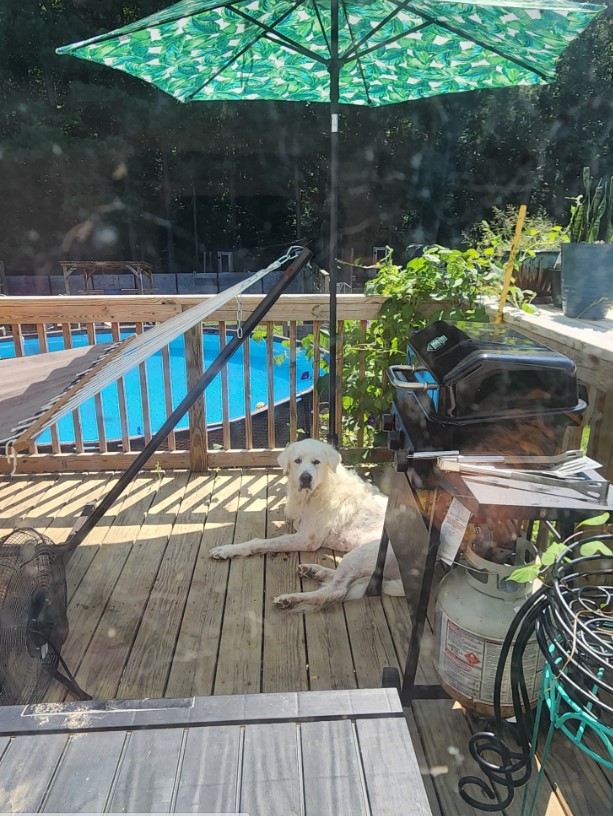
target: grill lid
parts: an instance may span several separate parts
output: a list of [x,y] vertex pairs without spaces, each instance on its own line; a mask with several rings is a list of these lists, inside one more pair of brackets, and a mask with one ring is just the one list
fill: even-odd
[[493,324],[437,321],[412,335],[408,350],[408,363],[417,368],[415,376],[418,381],[437,383],[438,389],[420,397],[423,409],[434,418],[483,419],[503,416],[582,411],[587,405],[579,398],[575,363],[569,358],[542,345],[506,327]]

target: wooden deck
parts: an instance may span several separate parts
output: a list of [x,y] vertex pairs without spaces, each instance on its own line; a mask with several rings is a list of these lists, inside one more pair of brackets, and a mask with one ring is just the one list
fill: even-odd
[[[283,526],[284,481],[277,470],[226,470],[208,474],[158,473],[141,474],[69,561],[68,574],[70,636],[62,654],[79,682],[95,699],[242,694],[264,692],[374,688],[380,686],[383,667],[403,665],[410,627],[405,600],[395,598],[367,599],[306,616],[288,614],[271,608],[274,595],[301,588],[296,572],[299,555],[255,557],[229,563],[210,561],[208,551],[215,545],[273,534]],[[458,778],[478,771],[468,753],[468,738],[477,726],[453,700],[416,701],[406,713],[434,814],[442,816],[469,816],[475,812],[457,794]],[[0,477],[0,536],[17,527],[30,526],[49,535],[57,544],[63,542],[86,503],[105,493],[114,479],[113,474],[65,474]],[[537,811],[538,816],[598,816],[609,813],[610,781],[600,767],[575,750],[563,737],[556,737]],[[418,682],[434,682],[428,636],[423,650]],[[46,700],[59,702],[65,698],[63,687],[53,685]],[[521,811],[521,794],[505,813],[514,816]],[[318,556],[330,565],[335,555],[326,551]]]

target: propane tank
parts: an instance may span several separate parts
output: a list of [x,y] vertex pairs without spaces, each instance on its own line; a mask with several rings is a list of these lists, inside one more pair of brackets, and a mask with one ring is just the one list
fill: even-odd
[[[465,561],[457,564],[440,583],[436,603],[434,668],[443,689],[465,707],[485,716],[493,715],[494,684],[499,657],[506,634],[517,611],[532,592],[532,584],[520,584],[508,578],[516,568],[534,560],[534,546],[524,538],[518,538],[513,564],[497,564],[483,558],[469,545],[464,556]],[[523,661],[527,689],[531,702],[535,705],[539,693],[543,661],[534,637],[527,645]],[[514,714],[510,689],[510,666],[506,664],[501,690],[501,711],[504,718]]]

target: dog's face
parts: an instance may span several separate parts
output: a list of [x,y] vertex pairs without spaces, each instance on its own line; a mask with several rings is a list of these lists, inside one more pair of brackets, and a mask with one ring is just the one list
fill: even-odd
[[290,484],[297,490],[313,491],[327,480],[330,471],[335,472],[341,461],[341,456],[332,446],[315,439],[304,439],[290,445],[279,455],[278,462],[284,472],[289,474]]

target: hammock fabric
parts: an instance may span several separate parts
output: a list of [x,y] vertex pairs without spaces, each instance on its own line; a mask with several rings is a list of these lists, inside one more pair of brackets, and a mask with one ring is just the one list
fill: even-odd
[[280,268],[297,255],[294,248],[284,256],[235,285],[147,330],[139,335],[133,335],[120,343],[99,345],[0,361],[0,382],[9,383],[14,379],[14,387],[5,387],[0,404],[0,444],[15,452],[26,449],[36,437],[53,424],[189,329],[206,319],[223,305],[240,294],[269,273]]

